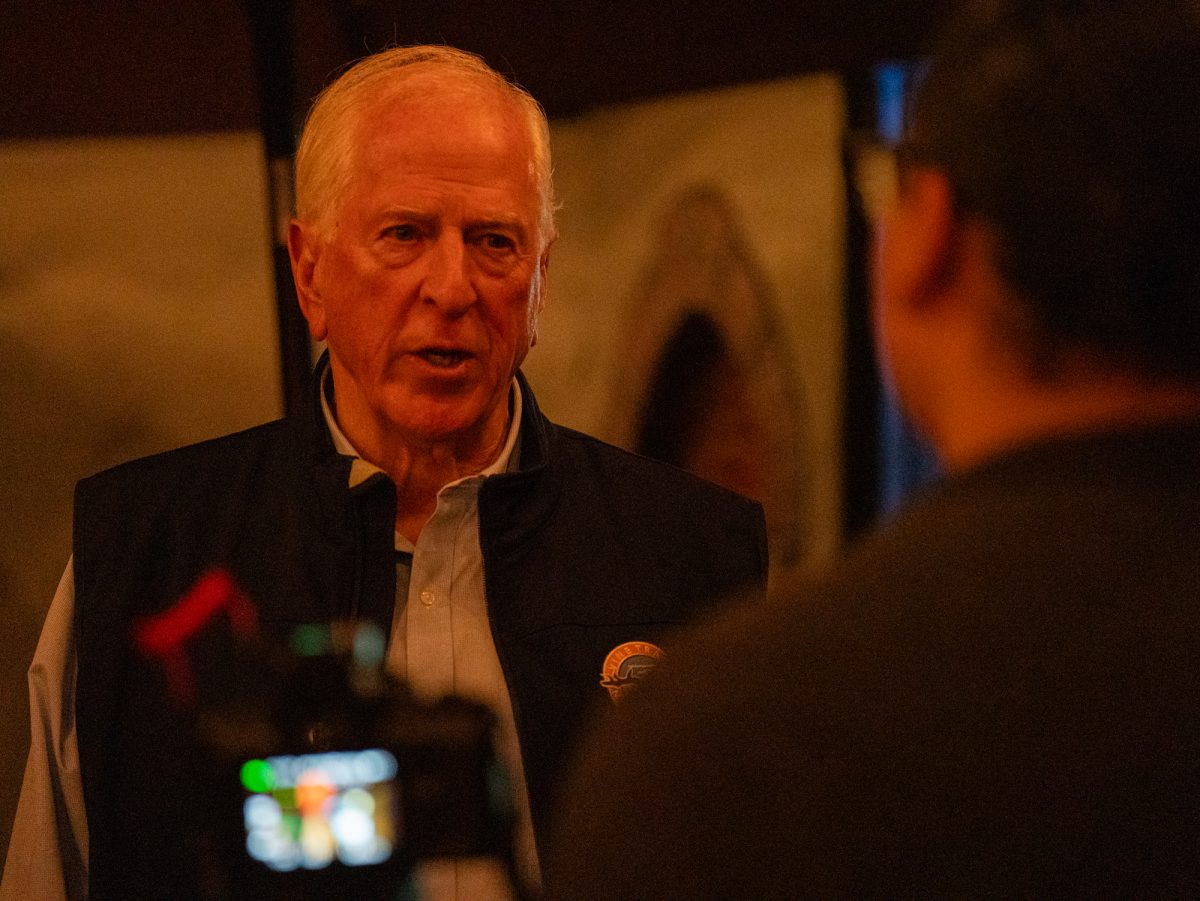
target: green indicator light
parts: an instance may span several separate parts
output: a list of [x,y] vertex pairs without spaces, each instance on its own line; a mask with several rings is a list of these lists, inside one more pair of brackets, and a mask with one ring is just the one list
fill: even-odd
[[315,625],[303,625],[294,630],[291,641],[293,649],[300,656],[319,656],[330,652],[330,636],[327,628]]
[[241,769],[241,781],[246,790],[256,793],[263,793],[271,791],[276,783],[275,775],[271,766],[263,760],[253,759],[245,763]]
[[372,623],[360,623],[355,633],[353,647],[353,654],[355,665],[366,668],[376,668],[382,666],[386,649],[386,638],[382,630]]

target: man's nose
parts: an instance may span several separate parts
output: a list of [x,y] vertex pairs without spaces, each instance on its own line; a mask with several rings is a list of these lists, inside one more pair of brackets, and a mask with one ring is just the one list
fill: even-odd
[[451,229],[445,229],[434,242],[427,252],[427,269],[424,281],[425,299],[435,304],[449,315],[460,315],[476,301],[477,297],[471,278],[469,257],[463,235]]

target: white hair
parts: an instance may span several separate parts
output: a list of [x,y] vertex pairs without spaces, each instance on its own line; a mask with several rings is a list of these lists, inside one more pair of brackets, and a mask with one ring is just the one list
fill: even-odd
[[306,117],[295,160],[296,217],[321,229],[327,227],[330,210],[349,180],[354,146],[354,125],[365,106],[364,100],[369,91],[381,88],[399,93],[415,77],[429,72],[429,66],[437,67],[437,72],[462,83],[494,88],[516,103],[528,123],[533,149],[529,168],[539,193],[541,245],[544,249],[556,236],[554,193],[548,124],[542,107],[527,91],[503,77],[477,55],[446,46],[424,45],[389,49],[360,60],[320,93]]

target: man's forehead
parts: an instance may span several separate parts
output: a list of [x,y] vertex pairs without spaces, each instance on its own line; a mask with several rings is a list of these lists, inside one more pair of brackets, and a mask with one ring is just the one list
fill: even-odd
[[481,216],[526,222],[530,231],[540,233],[543,200],[538,164],[539,146],[533,120],[517,95],[493,78],[435,63],[423,62],[379,75],[358,87],[354,101],[345,109],[341,186],[332,203],[338,207],[356,197],[377,213],[387,207],[440,208],[455,195],[442,193],[439,184],[450,185],[463,179],[479,188],[469,195],[458,193],[459,200],[482,201],[489,193],[501,195],[477,211]]
[[410,217],[457,209],[475,219],[520,222],[537,218],[540,195],[533,163],[534,148],[527,132],[520,131],[520,123],[492,105],[472,103],[452,107],[457,115],[449,116],[439,102],[454,104],[454,99],[424,97],[383,97],[374,108],[364,108],[350,150],[346,200],[354,195],[381,214],[384,209],[406,209]]
[[400,137],[422,147],[439,146],[446,152],[471,151],[501,155],[518,153],[532,160],[535,150],[533,136],[519,107],[509,98],[496,91],[462,91],[438,84],[431,90],[412,90],[412,84],[401,90],[382,90],[362,104],[357,111],[352,124],[355,145],[359,147],[388,143]]
[[526,119],[513,101],[497,92],[461,91],[439,84],[435,90],[380,91],[359,108],[352,124],[352,169],[365,164],[368,170],[384,156],[392,164],[401,158],[444,158],[448,164],[471,160],[485,164],[492,160],[506,164],[516,163],[532,175],[536,146]]

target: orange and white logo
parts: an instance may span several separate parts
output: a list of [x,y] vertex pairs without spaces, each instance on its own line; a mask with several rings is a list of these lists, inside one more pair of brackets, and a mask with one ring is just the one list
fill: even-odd
[[634,641],[624,643],[612,649],[604,660],[600,684],[605,687],[614,701],[618,701],[658,664],[664,655],[662,649],[650,642]]

